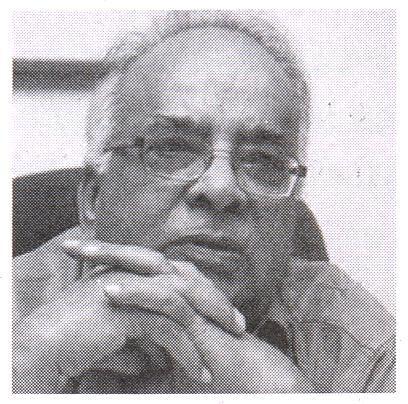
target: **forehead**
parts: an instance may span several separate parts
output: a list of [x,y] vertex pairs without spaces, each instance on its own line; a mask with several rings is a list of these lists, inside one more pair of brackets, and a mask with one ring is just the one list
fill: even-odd
[[133,112],[127,116],[130,124],[142,121],[153,113],[159,111],[165,114],[180,116],[214,125],[229,127],[246,125],[257,126],[267,121],[269,126],[276,126],[281,133],[294,128],[288,128],[288,115],[291,111],[291,88],[289,80],[282,67],[268,50],[247,34],[237,31],[221,28],[210,27],[187,30],[165,40],[131,63],[123,77],[122,86],[126,107]]

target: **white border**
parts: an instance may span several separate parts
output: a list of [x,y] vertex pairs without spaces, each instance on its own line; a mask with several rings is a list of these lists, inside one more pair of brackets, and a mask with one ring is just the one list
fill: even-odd
[[[1,228],[0,251],[2,262],[0,273],[1,322],[2,328],[0,346],[2,347],[0,383],[3,400],[16,401],[32,399],[44,403],[53,402],[61,398],[70,402],[80,402],[84,400],[118,402],[131,401],[156,403],[167,402],[194,402],[195,404],[212,402],[221,403],[227,402],[242,403],[250,401],[267,403],[279,400],[279,403],[288,402],[328,401],[333,402],[370,402],[407,401],[407,374],[406,370],[407,350],[407,326],[404,320],[406,313],[407,294],[405,290],[407,269],[407,233],[406,229],[407,219],[406,207],[408,203],[406,196],[407,171],[406,159],[408,133],[406,123],[407,107],[407,81],[402,72],[408,71],[406,45],[402,38],[408,38],[406,8],[399,1],[362,1],[356,0],[328,1],[299,1],[287,0],[283,3],[285,7],[279,7],[275,2],[251,0],[251,2],[210,0],[204,1],[172,1],[170,6],[164,1],[151,0],[147,2],[117,0],[93,1],[89,0],[51,1],[40,0],[30,1],[15,0],[1,5],[0,16],[0,27],[2,31],[0,47],[1,112],[0,123],[0,161],[1,173],[0,178]],[[394,395],[377,394],[351,395],[326,394],[314,395],[226,395],[206,396],[202,395],[184,396],[175,395],[171,396],[151,395],[140,396],[90,395],[83,396],[77,395],[63,397],[50,395],[20,396],[12,396],[10,379],[11,369],[11,296],[10,292],[11,244],[11,166],[10,162],[11,150],[7,136],[11,115],[11,59],[10,20],[11,10],[16,8],[39,9],[141,9],[147,10],[172,8],[177,9],[202,8],[270,8],[327,8],[328,4],[332,8],[398,8],[399,48],[399,74],[398,97],[399,117],[398,156],[399,162],[397,175],[398,193],[398,221],[399,256],[397,292],[398,344],[398,393]]]

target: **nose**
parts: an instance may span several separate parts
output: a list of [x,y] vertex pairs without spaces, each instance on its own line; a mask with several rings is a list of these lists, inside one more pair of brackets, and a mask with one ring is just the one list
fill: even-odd
[[237,182],[231,166],[230,159],[228,153],[219,152],[215,154],[211,165],[198,181],[192,185],[188,191],[187,199],[188,203],[191,207],[207,210],[212,210],[221,213],[239,214],[246,206],[248,202],[247,195],[242,191]]

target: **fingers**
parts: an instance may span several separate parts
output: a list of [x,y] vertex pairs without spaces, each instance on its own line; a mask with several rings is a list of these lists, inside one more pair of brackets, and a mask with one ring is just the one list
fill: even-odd
[[222,292],[217,289],[212,283],[204,277],[199,281],[196,274],[193,280],[187,280],[176,274],[151,277],[138,276],[131,274],[125,276],[117,274],[105,278],[105,291],[111,301],[118,305],[129,305],[160,313],[172,318],[188,330],[203,316],[211,319],[224,329],[234,334],[241,335],[245,332],[245,319],[232,305]]
[[178,292],[169,287],[168,283],[157,277],[153,278],[138,277],[126,283],[109,284],[104,287],[105,292],[113,303],[120,305],[129,305],[162,314],[171,318],[182,326],[187,328],[196,321],[200,315],[195,311]]
[[165,349],[176,363],[189,377],[202,383],[207,383],[211,382],[211,375],[195,346],[192,340],[185,330],[181,326],[164,316],[151,313],[145,313],[141,312],[139,320],[145,325],[146,337]]
[[[196,310],[219,325],[227,331],[237,335],[242,335],[246,329],[245,318],[233,306],[223,293],[192,264],[187,262],[169,261],[160,253],[143,247],[111,244],[98,241],[85,242],[81,243],[75,240],[69,240],[64,243],[65,251],[75,257],[91,261],[95,268],[106,268],[107,265],[122,267],[130,271],[142,274],[178,274],[179,277],[168,277],[173,281],[171,286],[186,300],[176,299],[173,293],[165,298],[159,297],[161,302],[170,299],[167,303],[161,303],[159,312],[169,315],[177,321],[184,324],[190,320],[194,309],[187,310],[186,301]],[[147,294],[140,290],[132,291],[130,287],[124,287],[118,294],[116,300],[117,304],[145,305],[153,307],[144,307],[153,310],[154,302],[157,293],[164,288],[168,290],[169,285],[163,283]],[[147,284],[140,280],[142,286]],[[163,312],[165,307],[169,312]],[[139,294],[141,301],[137,301]],[[153,282],[154,278],[148,278]],[[177,305],[172,304],[178,301]]]
[[246,326],[245,317],[234,307],[222,291],[215,287],[212,281],[208,279],[191,263],[178,261],[171,261],[179,274],[187,280],[184,284],[179,282],[175,286],[179,286],[178,290],[187,301],[200,312],[221,326],[229,332],[239,335],[245,334]]
[[107,284],[104,289],[110,300],[122,306],[131,305],[144,310],[137,310],[131,318],[137,331],[136,336],[147,339],[164,348],[181,369],[192,379],[204,383],[210,382],[211,376],[204,363],[190,335],[186,329],[187,323],[189,327],[201,318],[177,293],[170,294],[157,279],[153,283],[151,278],[139,277],[132,275],[133,280],[138,280],[132,284],[128,282],[117,284]]
[[112,276],[110,283],[120,283],[121,287],[117,286],[107,293],[116,304],[132,305],[165,314],[187,327],[196,319],[198,313],[213,321],[227,331],[239,336],[245,333],[246,327],[245,318],[231,303],[224,293],[215,287],[212,281],[208,279],[191,263],[171,261],[176,274],[166,275],[159,275],[154,277],[130,276],[125,280],[116,282]]
[[147,248],[136,246],[111,244],[94,240],[93,241],[65,240],[62,245],[66,253],[75,258],[90,261],[93,265],[102,264],[121,267],[127,270],[147,274],[170,273],[174,271],[173,267],[170,265],[164,255],[156,251]]

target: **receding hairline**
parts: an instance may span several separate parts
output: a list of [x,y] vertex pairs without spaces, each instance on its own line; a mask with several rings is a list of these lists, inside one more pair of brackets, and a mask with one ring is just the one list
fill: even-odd
[[[146,85],[150,84],[149,88],[155,88],[158,83],[177,73],[181,68],[183,81],[187,76],[192,83],[196,83],[199,72],[211,72],[213,64],[208,62],[214,60],[216,69],[214,75],[222,82],[222,77],[236,81],[240,77],[239,83],[243,88],[258,84],[252,79],[258,78],[259,83],[275,84],[283,87],[279,94],[283,93],[284,88],[288,90],[288,96],[292,93],[290,79],[283,70],[281,65],[261,43],[243,32],[224,27],[204,26],[187,29],[165,38],[160,42],[150,47],[140,54],[128,59],[121,69],[119,92],[131,89],[131,98],[125,100],[130,104],[134,95],[139,100],[135,102],[140,102],[139,95],[143,96],[146,91]],[[139,93],[132,91],[136,88],[141,88]],[[269,91],[265,91],[264,95],[269,98]],[[228,32],[226,36],[222,31]],[[246,76],[249,72],[252,76]],[[255,72],[259,73],[254,76]]]
[[168,38],[190,30],[206,28],[219,28],[235,32],[240,32],[246,36],[254,39],[281,62],[289,63],[304,73],[300,61],[292,50],[287,35],[276,21],[265,20],[256,10],[193,10],[188,11],[176,10],[167,13],[165,19],[155,19],[150,29],[142,33],[133,31],[129,32],[113,45],[105,56],[104,61],[116,68],[127,64],[128,60],[134,60]]
[[[251,38],[253,38],[280,63],[298,95],[294,106],[299,112],[299,120],[302,126],[299,135],[302,143],[298,145],[303,153],[306,148],[306,135],[309,124],[309,91],[303,66],[293,53],[286,34],[276,24],[253,15],[253,11],[232,11],[199,10],[195,11],[173,11],[166,14],[167,21],[155,24],[146,32],[142,34],[133,32],[126,36],[108,52],[104,60],[110,67],[107,82],[111,82],[110,89],[103,94],[96,87],[94,103],[94,109],[91,104],[88,123],[101,121],[92,116],[101,101],[106,106],[98,109],[109,115],[111,120],[117,103],[118,89],[118,84],[128,68],[142,56],[152,50],[156,45],[164,42],[168,39],[182,33],[196,29],[209,28],[219,28],[236,32],[240,32]],[[97,133],[89,124],[87,129],[88,145],[88,150],[102,150],[96,146],[93,134]],[[102,80],[101,87],[110,87],[105,85]],[[88,152],[88,156],[94,154]]]
[[[160,40],[142,48],[139,53],[131,56],[123,62],[120,67],[122,72],[127,70],[133,64],[147,55],[152,54],[156,50],[170,42],[173,39],[183,39],[183,35],[187,35],[189,33],[197,32],[197,41],[196,46],[199,47],[200,37],[201,32],[205,35],[206,31],[217,30],[225,31],[232,34],[241,34],[241,36],[244,40],[243,43],[247,42],[250,46],[257,44],[276,61],[276,55],[255,36],[242,29],[235,29],[229,26],[224,26],[220,24],[216,25],[201,25],[184,28],[176,32],[172,32],[171,34],[163,36]],[[249,43],[252,39],[253,43]]]

